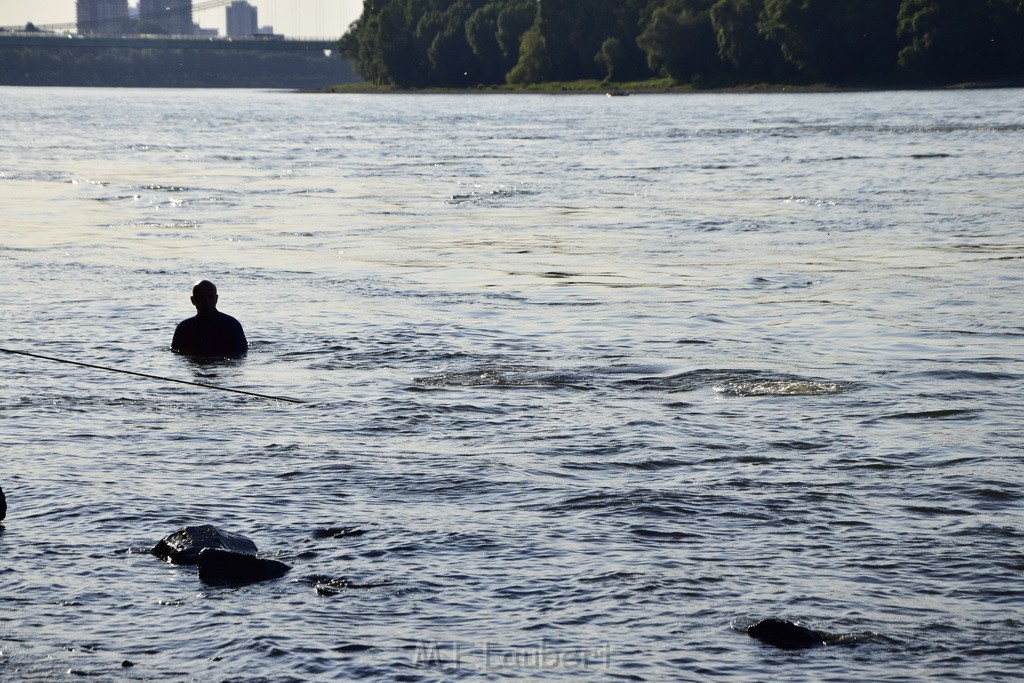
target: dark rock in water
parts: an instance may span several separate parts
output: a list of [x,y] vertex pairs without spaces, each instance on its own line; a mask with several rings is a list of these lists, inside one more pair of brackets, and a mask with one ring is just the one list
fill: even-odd
[[774,618],[768,618],[760,621],[746,628],[748,635],[765,643],[783,649],[801,649],[815,647],[836,642],[840,639],[839,635],[813,630],[800,623]]
[[4,520],[6,516],[7,508],[7,503],[6,498],[3,492],[2,487],[0,487],[0,521]]
[[196,564],[203,549],[218,549],[246,555],[255,556],[258,548],[250,539],[240,535],[220,530],[211,525],[187,526],[165,537],[152,549],[152,553],[173,564]]
[[218,585],[241,585],[279,578],[291,569],[289,565],[278,561],[261,558],[249,554],[214,548],[205,548],[199,553],[198,560],[199,578],[206,583]]
[[198,564],[199,578],[206,583],[222,585],[242,585],[281,577],[290,570],[289,566],[281,562],[256,557],[257,547],[251,540],[241,535],[223,531],[211,525],[188,526],[162,539],[152,550],[154,554],[174,564]]
[[340,538],[354,536],[360,536],[366,533],[366,531],[357,527],[328,527],[315,530],[312,537],[316,539],[333,538]]

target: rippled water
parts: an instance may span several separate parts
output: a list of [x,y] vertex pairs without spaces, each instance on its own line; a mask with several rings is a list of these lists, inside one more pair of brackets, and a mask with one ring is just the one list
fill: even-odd
[[[0,535],[0,678],[39,680],[75,674],[103,679],[429,680],[468,679],[688,680],[796,680],[1015,679],[1024,665],[1023,300],[1024,90],[797,95],[589,96],[317,96],[270,92],[7,89],[0,89],[3,348],[305,401],[293,404],[1,353],[2,485],[11,506]],[[165,534],[203,522],[247,535],[268,555],[294,566],[286,579],[240,588],[205,588],[193,569],[166,566],[146,551]],[[252,352],[239,362],[195,363],[167,351],[174,323],[191,314],[187,289],[200,276],[218,282],[222,307],[245,324]],[[784,653],[746,637],[744,626],[768,615],[800,620],[827,631],[863,634],[851,645]]]

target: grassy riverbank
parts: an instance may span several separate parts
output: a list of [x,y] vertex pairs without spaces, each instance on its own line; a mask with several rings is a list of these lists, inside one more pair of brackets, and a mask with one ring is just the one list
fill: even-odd
[[826,91],[839,90],[823,85],[794,86],[762,84],[725,88],[699,88],[689,84],[679,86],[667,78],[623,83],[609,83],[597,80],[586,80],[520,85],[500,85],[465,88],[429,88],[415,89],[376,85],[366,82],[335,85],[322,89],[328,93],[386,93],[497,94],[610,94],[665,94],[725,91],[744,92]]
[[319,92],[341,94],[580,94],[617,94],[621,95],[640,94],[744,93],[812,93],[899,90],[989,88],[1012,87],[1024,87],[1024,79],[1018,79],[999,81],[944,84],[902,83],[895,82],[851,85],[809,84],[782,84],[760,83],[714,87],[698,87],[691,84],[677,85],[670,79],[666,78],[624,83],[609,83],[597,80],[585,80],[522,85],[500,85],[465,88],[428,88],[416,89],[377,85],[367,82],[347,83],[325,87]]

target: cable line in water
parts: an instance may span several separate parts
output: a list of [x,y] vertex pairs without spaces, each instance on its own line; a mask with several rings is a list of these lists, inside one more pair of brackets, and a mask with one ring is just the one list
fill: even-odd
[[300,404],[305,403],[305,401],[287,397],[276,396],[204,383],[173,378],[127,370],[94,364],[87,363],[5,348],[0,347],[0,352],[84,367],[152,379],[229,392],[261,398]]

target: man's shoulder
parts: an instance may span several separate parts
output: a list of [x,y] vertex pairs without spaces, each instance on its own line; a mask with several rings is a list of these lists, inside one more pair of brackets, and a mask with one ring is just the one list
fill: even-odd
[[219,321],[224,324],[241,327],[240,323],[237,319],[230,315],[222,312],[221,311],[217,311]]
[[172,340],[172,349],[181,350],[193,346],[196,338],[199,334],[196,318],[193,317],[180,321],[175,328]]

